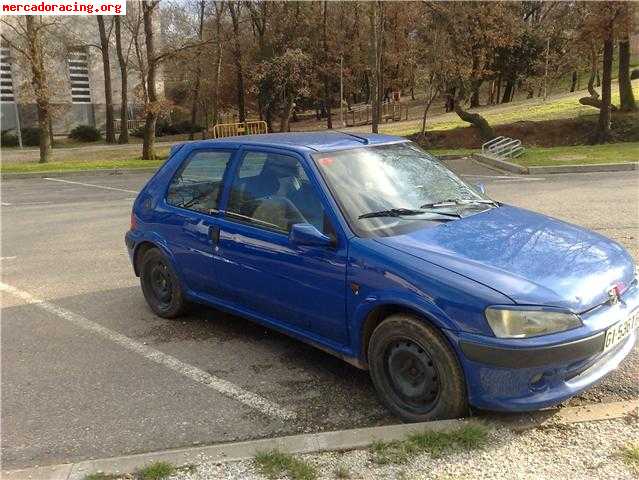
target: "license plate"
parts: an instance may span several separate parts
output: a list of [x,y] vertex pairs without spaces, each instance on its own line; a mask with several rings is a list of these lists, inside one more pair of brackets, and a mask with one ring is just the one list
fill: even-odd
[[605,352],[613,348],[629,336],[634,329],[639,325],[639,310],[637,310],[628,317],[612,326],[606,331],[604,347],[604,352]]

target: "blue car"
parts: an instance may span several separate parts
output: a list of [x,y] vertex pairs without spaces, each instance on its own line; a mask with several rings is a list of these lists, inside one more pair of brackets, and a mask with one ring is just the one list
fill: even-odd
[[148,306],[160,317],[176,318],[192,304],[205,304],[234,313],[309,343],[369,372],[380,400],[401,419],[408,422],[464,416],[470,406],[488,410],[527,411],[554,405],[588,388],[618,366],[636,344],[639,304],[639,287],[635,262],[624,248],[601,235],[546,216],[491,200],[480,186],[470,186],[415,144],[400,137],[338,133],[294,133],[235,137],[177,145],[135,200],[126,244]]

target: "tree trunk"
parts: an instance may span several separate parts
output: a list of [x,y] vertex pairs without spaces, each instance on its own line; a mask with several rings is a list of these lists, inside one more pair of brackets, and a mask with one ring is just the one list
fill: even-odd
[[239,122],[246,122],[244,80],[242,61],[242,56],[240,38],[240,32],[239,19],[241,4],[239,3],[229,2],[228,7],[231,17],[233,27],[234,41],[234,60],[236,71],[237,102],[239,117]]
[[506,83],[504,90],[503,95],[501,102],[502,104],[510,102],[514,92],[514,88],[515,84],[514,80],[508,80]]
[[50,127],[50,106],[46,72],[44,62],[41,40],[35,17],[30,15],[26,17],[26,28],[28,49],[31,61],[32,77],[31,83],[34,91],[36,100],[39,132],[39,144],[40,154],[39,163],[44,163],[48,162],[51,150]]
[[223,7],[217,8],[217,2],[214,2],[214,7],[216,11],[216,22],[217,58],[216,63],[217,65],[213,88],[213,115],[212,122],[214,125],[218,123],[219,109],[219,89],[222,66],[222,50],[221,27],[221,16],[223,12]]
[[609,31],[604,41],[603,65],[602,80],[602,104],[600,109],[597,130],[596,143],[604,143],[608,141],[610,137],[611,105],[611,80],[613,56],[613,50],[614,46],[612,36],[612,32]]
[[497,137],[493,129],[487,121],[480,114],[476,113],[470,113],[464,110],[461,106],[459,101],[455,101],[455,105],[454,110],[457,114],[463,121],[471,123],[474,126],[479,130],[481,138],[484,140],[489,140]]
[[322,39],[323,43],[324,69],[325,69],[323,77],[324,89],[324,102],[326,106],[327,119],[326,122],[327,129],[333,129],[332,120],[331,103],[332,103],[330,87],[330,76],[328,72],[328,63],[329,59],[327,41],[327,1],[323,1],[323,30]]
[[272,109],[270,106],[265,109],[265,119],[267,126],[267,130],[270,134],[274,131],[273,126],[273,114]]
[[50,145],[53,147],[54,145],[54,137],[52,119],[52,114],[50,113],[48,117],[48,129]]
[[482,84],[481,80],[474,82],[472,96],[471,94],[470,103],[470,108],[475,108],[480,106],[480,88]]
[[598,74],[598,57],[596,49],[593,46],[591,53],[591,70],[589,79],[587,87],[588,91],[593,99],[598,99],[600,94],[596,91],[594,86],[596,78]]
[[142,158],[146,160],[155,160],[155,155],[154,147],[155,139],[155,129],[158,116],[158,100],[156,90],[156,74],[157,62],[155,54],[155,34],[154,29],[153,14],[158,2],[157,0],[153,2],[142,2],[144,25],[146,46],[148,63],[147,82],[147,90],[149,102],[146,107],[146,115],[143,138],[143,145]]
[[578,76],[576,69],[572,73],[571,83],[570,92],[574,92],[576,88]]
[[422,139],[425,136],[427,115],[430,108],[435,98],[439,94],[439,90],[437,90],[431,95],[430,95],[427,103],[424,109],[423,117],[422,120],[421,135]]
[[501,93],[502,77],[503,76],[499,75],[497,80],[495,96],[495,103],[498,103]]
[[294,107],[294,103],[292,99],[288,99],[282,109],[280,120],[280,132],[290,132],[290,121],[291,113]]
[[120,116],[120,133],[118,141],[119,144],[126,144],[129,142],[128,123],[128,63],[123,53],[122,47],[121,28],[121,20],[120,16],[114,16],[116,43],[116,49],[121,75],[121,93]]
[[380,44],[381,40],[380,35],[380,7],[379,2],[375,1],[370,3],[370,7],[369,15],[371,32],[370,43],[369,58],[371,73],[371,104],[372,108],[371,129],[372,133],[378,133],[380,118],[380,96],[381,52]]
[[[579,103],[583,105],[590,106],[599,109],[601,109],[603,105],[603,101],[602,100],[598,98],[588,97],[583,97],[579,99]],[[611,112],[617,111],[617,107],[611,103],[610,108]]]
[[100,41],[100,45],[102,56],[104,77],[105,95],[106,119],[106,143],[116,143],[115,135],[113,102],[112,95],[111,72],[110,64],[109,41],[106,33],[103,15],[96,16],[98,25]]
[[618,79],[620,99],[620,110],[623,111],[628,112],[637,110],[630,77],[630,47],[629,38],[626,37],[619,42],[619,68]]
[[[191,110],[191,127],[189,136],[190,141],[194,139],[194,127],[197,121],[198,108],[200,99],[201,69],[200,57],[199,52],[196,52],[197,58],[194,60],[197,62],[195,83],[193,91],[193,96]],[[204,14],[205,0],[200,0],[198,39],[201,43],[203,40]]]

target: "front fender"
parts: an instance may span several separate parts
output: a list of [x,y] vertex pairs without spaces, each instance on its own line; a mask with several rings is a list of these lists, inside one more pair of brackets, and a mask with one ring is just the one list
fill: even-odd
[[347,312],[351,342],[350,347],[359,358],[368,331],[364,325],[372,311],[385,306],[412,311],[428,320],[434,327],[445,331],[492,335],[484,315],[484,310],[488,305],[513,303],[501,293],[449,270],[387,247],[374,241],[357,238],[350,244],[347,281],[354,293],[347,296]]
[[424,296],[413,295],[400,292],[373,292],[368,295],[356,308],[353,314],[352,324],[356,331],[360,331],[364,322],[371,312],[382,307],[392,307],[414,311],[428,319],[435,326],[441,329],[445,329],[455,331],[459,331],[458,325],[452,320],[430,299]]
[[357,339],[351,347],[356,357],[363,358],[363,339],[365,323],[371,313],[379,309],[388,308],[411,311],[423,318],[439,329],[446,330],[459,331],[458,326],[434,303],[428,297],[402,292],[370,292],[362,302],[353,311],[349,326],[350,330],[350,338]]

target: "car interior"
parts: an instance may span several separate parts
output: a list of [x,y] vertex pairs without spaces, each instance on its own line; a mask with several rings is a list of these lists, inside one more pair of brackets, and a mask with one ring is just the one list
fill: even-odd
[[256,222],[271,228],[287,231],[296,223],[309,223],[324,232],[324,212],[321,203],[300,164],[295,158],[277,154],[264,153],[263,167],[256,174],[249,176],[243,176],[243,168],[240,168],[231,188],[231,194],[227,211],[244,219]]

